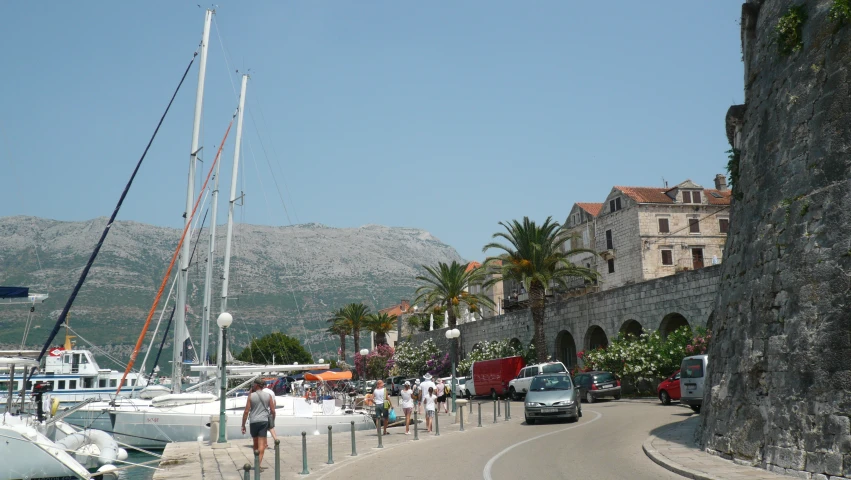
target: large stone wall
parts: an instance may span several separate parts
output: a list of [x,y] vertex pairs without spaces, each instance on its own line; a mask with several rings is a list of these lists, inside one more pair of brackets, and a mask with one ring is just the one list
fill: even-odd
[[[599,337],[601,331],[609,341],[615,339],[621,330],[638,323],[645,332],[676,327],[683,318],[690,326],[705,326],[712,310],[720,278],[720,266],[714,266],[619,288],[591,294],[548,305],[545,320],[545,330],[549,352],[567,364],[575,363],[577,351],[590,347]],[[532,341],[534,330],[529,309],[460,325],[460,346],[462,358],[479,342],[509,339],[517,339],[524,347]],[[418,344],[430,337],[446,351],[445,329],[413,334],[411,341]]]
[[[710,350],[710,386],[704,399],[702,440],[708,450],[803,478],[851,478],[851,253],[851,196],[849,192],[851,140],[851,22],[837,22],[828,17],[834,0],[804,1],[768,0],[748,2],[743,6],[742,37],[745,68],[745,105],[732,108],[727,118],[729,139],[740,149],[740,177],[733,190],[743,195],[732,207],[733,216],[715,314],[710,324],[715,335]],[[803,48],[785,57],[779,52],[776,25],[793,5],[802,5],[807,18],[802,27]]]

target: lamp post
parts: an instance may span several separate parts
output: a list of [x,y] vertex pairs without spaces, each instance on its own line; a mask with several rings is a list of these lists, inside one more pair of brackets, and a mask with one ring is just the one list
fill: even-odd
[[226,392],[227,388],[226,373],[227,337],[227,330],[233,320],[232,315],[226,312],[222,312],[218,317],[216,322],[222,331],[222,345],[220,359],[221,370],[220,405],[220,412],[218,444],[227,444],[226,433]]
[[446,330],[445,335],[450,342],[450,346],[451,350],[450,354],[451,360],[451,386],[452,408],[454,414],[456,410],[456,376],[455,359],[457,347],[457,340],[460,336],[460,332],[457,328]]
[[[365,376],[366,378],[366,363],[364,360],[364,371],[362,376],[361,374],[362,383],[363,387],[364,395],[366,395]],[[369,350],[364,348],[360,350],[359,354],[363,357],[364,357],[369,354]]]

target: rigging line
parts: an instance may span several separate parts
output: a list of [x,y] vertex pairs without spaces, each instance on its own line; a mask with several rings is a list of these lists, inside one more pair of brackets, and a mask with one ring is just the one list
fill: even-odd
[[[248,139],[249,152],[250,152],[258,176],[258,180],[267,210],[267,212],[271,217],[271,207],[263,185],[262,179],[250,139]],[[299,304],[291,282],[287,281],[287,285],[293,298],[294,303],[296,307],[297,315],[303,331],[307,331],[304,321],[301,308],[300,309]],[[282,247],[280,247],[282,261],[282,265],[287,276],[290,277],[290,272],[287,266],[286,257]],[[313,356],[312,347],[308,344],[308,348]]]
[[118,365],[123,367],[127,365],[111,355],[100,347],[95,345],[91,342],[85,338],[81,336],[78,332],[69,326],[68,329],[71,333],[73,333],[81,340],[90,346],[95,352],[99,353],[114,362]]
[[288,221],[291,226],[292,222],[285,202],[281,193],[280,187],[271,164],[261,137],[260,137],[258,128],[254,119],[252,110],[249,109],[249,116],[250,116],[255,129],[258,135],[258,141],[259,141],[271,175],[286,215]]
[[220,28],[217,23],[215,15],[213,19],[217,36],[222,50],[223,57],[225,61],[225,65],[232,88],[234,95],[238,102],[239,97],[231,72],[233,71],[230,66],[230,63],[228,59],[230,56],[225,47],[221,35]]
[[172,309],[167,325],[162,338],[161,343],[156,356],[152,367],[148,377],[149,381],[152,378],[156,369],[167,338],[171,327],[174,315],[176,308],[176,304]]
[[191,68],[197,55],[195,52],[170,100],[138,162],[128,182],[125,187],[115,208],[103,232],[67,301],[37,359],[41,361],[65,321],[73,303],[83,284],[104,242],[138,172],[155,138]]
[[[151,320],[156,310],[177,258],[186,236],[187,232],[191,225],[191,220],[194,216],[201,200],[200,192],[190,215],[189,221],[185,226],[166,273],[162,281],[137,342],[135,346],[128,365],[118,386],[115,395],[119,394],[127,375],[135,362],[137,356],[149,327]],[[215,166],[218,161],[227,138],[233,124],[233,116],[224,135],[224,136],[209,170],[202,190],[206,188]]]
[[[291,196],[291,192],[288,186],[285,173],[279,161],[277,164],[282,174],[282,181],[284,185],[284,189],[289,200],[290,204],[293,208],[293,214],[295,217],[297,223],[301,223],[296,210],[294,207],[294,203]],[[269,130],[262,107],[262,102],[258,94],[255,91],[255,96],[257,100],[258,109],[266,132],[270,131]],[[281,156],[277,152],[275,148],[275,143],[270,140],[270,146],[275,158],[280,160]],[[251,114],[251,110],[249,108],[249,114],[252,115],[252,122],[254,122],[253,114]],[[255,130],[257,130],[256,123],[255,125]],[[259,130],[258,135],[259,137]]]

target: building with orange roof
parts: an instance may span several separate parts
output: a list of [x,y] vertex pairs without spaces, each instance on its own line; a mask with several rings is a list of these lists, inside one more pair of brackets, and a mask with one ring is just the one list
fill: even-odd
[[581,253],[570,256],[574,263],[595,269],[601,276],[597,285],[579,281],[571,290],[575,293],[585,293],[590,290],[605,290],[719,263],[723,260],[723,252],[730,220],[729,212],[731,193],[727,188],[726,177],[721,174],[715,176],[715,189],[707,189],[689,179],[671,188],[659,187],[614,186],[603,203],[575,203],[564,224],[572,238],[565,246],[566,249],[592,249],[600,254]]

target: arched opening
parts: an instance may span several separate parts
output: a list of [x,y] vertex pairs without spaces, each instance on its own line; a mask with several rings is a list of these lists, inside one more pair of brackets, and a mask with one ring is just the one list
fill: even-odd
[[643,332],[643,328],[639,322],[633,319],[630,319],[625,322],[620,329],[620,335],[623,337],[631,336],[636,338],[640,336]]
[[471,353],[476,351],[481,350],[482,346],[481,343],[475,343],[472,348],[471,351]]
[[517,351],[519,352],[523,352],[523,346],[520,340],[516,338],[512,338],[509,342],[509,345]]
[[663,338],[666,338],[671,333],[684,326],[690,328],[690,325],[684,316],[675,312],[669,314],[664,317],[660,325],[659,330]]
[[555,351],[557,360],[561,361],[564,365],[570,369],[576,366],[577,360],[576,343],[571,333],[563,330],[557,335],[556,340]]
[[587,350],[593,350],[599,348],[606,348],[609,342],[606,333],[601,327],[594,325],[589,328],[586,334],[585,343]]

